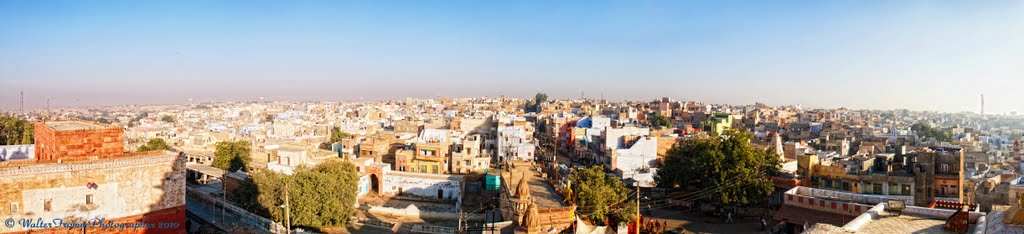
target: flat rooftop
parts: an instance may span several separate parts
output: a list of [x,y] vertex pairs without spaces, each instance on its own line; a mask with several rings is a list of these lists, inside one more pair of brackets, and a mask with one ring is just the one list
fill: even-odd
[[992,208],[991,212],[987,216],[986,225],[987,233],[1024,233],[1024,226],[1020,226],[1004,223],[1005,219],[1005,215],[1010,206],[1003,206],[997,205]]
[[[897,216],[894,214],[882,212],[880,216],[870,221],[857,231],[870,234],[875,233],[879,234],[898,233],[953,233],[944,229],[945,220],[937,219],[930,217],[905,214]],[[974,233],[975,225],[970,223],[968,233]]]
[[95,129],[100,129],[108,127],[106,126],[92,123],[77,121],[49,121],[44,123],[48,127],[58,131],[80,130]]

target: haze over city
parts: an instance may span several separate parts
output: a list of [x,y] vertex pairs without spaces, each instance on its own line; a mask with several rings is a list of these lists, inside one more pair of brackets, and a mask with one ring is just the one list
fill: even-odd
[[633,234],[767,234],[1024,233],[1024,67],[1024,1],[829,0],[617,1],[442,1],[200,0],[144,1],[0,0],[0,222],[0,234],[47,233],[225,234],[230,233]]
[[554,98],[603,97],[613,100],[651,100],[662,96],[713,103],[742,104],[802,105],[807,107],[979,111],[979,94],[985,93],[987,114],[1023,110],[1019,89],[1024,81],[1024,1],[947,2],[911,1],[786,1],[733,3],[729,1],[671,2],[518,2],[267,2],[256,4],[222,1],[117,2],[97,1],[2,1],[0,9],[0,110],[17,110],[20,90],[24,90],[27,108],[43,108],[50,96],[54,107],[136,104],[184,104],[190,97],[197,101],[252,100],[342,100],[488,96],[528,97],[542,91]]

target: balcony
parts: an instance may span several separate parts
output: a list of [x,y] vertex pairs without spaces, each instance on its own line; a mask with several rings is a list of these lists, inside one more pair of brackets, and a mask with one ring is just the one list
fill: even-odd
[[432,156],[422,155],[418,155],[414,157],[414,160],[430,161],[441,162],[445,160],[445,158],[440,156]]

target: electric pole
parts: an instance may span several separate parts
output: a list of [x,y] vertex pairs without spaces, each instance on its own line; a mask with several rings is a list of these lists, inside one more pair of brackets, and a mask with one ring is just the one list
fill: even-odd
[[225,207],[227,203],[226,200],[226,190],[224,190],[224,185],[222,182],[222,199],[221,212],[221,221],[222,225],[226,224],[224,220],[225,220]]
[[640,205],[640,190],[638,184],[635,186],[636,190],[636,198],[637,204],[636,208],[637,208],[636,224],[636,228],[637,232],[635,233],[640,233],[641,218]]
[[287,231],[286,229],[286,234],[290,234],[291,230],[290,225],[290,207],[289,200],[288,185],[289,184],[285,183],[285,189],[284,193],[285,197],[285,213],[286,225]]
[[458,227],[456,232],[458,233],[462,233],[466,230],[465,229],[463,226],[463,220],[465,217],[465,216],[462,210],[460,208],[459,213]]

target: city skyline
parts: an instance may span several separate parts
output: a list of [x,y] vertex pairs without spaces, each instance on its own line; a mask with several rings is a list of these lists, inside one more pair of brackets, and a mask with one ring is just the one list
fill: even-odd
[[986,94],[985,113],[997,114],[1024,110],[1018,90],[1024,83],[1024,13],[1024,3],[1010,1],[963,4],[916,1],[785,2],[735,4],[711,2],[602,2],[590,4],[523,2],[516,3],[446,2],[341,3],[329,2],[248,5],[206,1],[96,3],[64,1],[42,2],[0,2],[0,35],[0,52],[0,110],[18,110],[20,90],[25,90],[27,108],[46,108],[46,99],[52,97],[54,107],[138,104],[186,104],[189,97],[197,101],[290,100],[342,101],[368,99],[499,96],[526,98],[543,91],[553,98],[605,97],[611,100],[648,100],[664,96],[677,99],[727,104],[801,105],[812,108],[894,109],[979,112],[979,94]]

